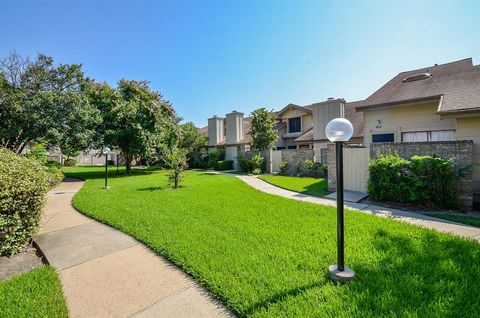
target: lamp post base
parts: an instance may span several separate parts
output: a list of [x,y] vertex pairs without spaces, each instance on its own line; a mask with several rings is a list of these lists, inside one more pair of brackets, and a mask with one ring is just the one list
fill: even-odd
[[344,271],[340,271],[338,270],[338,266],[336,264],[334,265],[329,266],[329,275],[332,280],[342,282],[347,282],[353,280],[355,276],[355,274],[353,270],[347,267],[344,267]]
[[107,190],[111,188],[108,186],[104,187],[106,186],[102,187],[102,189],[106,189]]

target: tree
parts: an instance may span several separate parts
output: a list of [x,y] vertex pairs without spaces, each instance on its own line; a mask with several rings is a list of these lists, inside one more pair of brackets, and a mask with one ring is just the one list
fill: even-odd
[[170,103],[164,99],[160,93],[150,90],[147,81],[120,80],[117,89],[113,90],[106,84],[98,84],[90,88],[91,101],[101,110],[103,118],[103,124],[99,126],[98,135],[103,135],[102,145],[106,145],[120,149],[124,155],[127,175],[131,173],[131,164],[134,159],[141,157],[150,157],[155,153],[155,149],[162,146],[166,141],[166,137],[175,129],[178,119],[174,110]]
[[95,127],[101,120],[98,110],[90,104],[83,91],[85,80],[80,64],[65,64],[55,65],[53,59],[40,53],[33,62],[13,52],[9,57],[0,61],[0,123],[0,145],[21,154],[27,144],[32,141],[44,143],[49,147],[70,143],[79,149],[84,149],[88,147],[95,132]]
[[182,148],[187,149],[188,152],[187,157],[188,161],[192,160],[199,155],[201,151],[207,144],[207,138],[201,134],[196,126],[191,122],[186,123],[179,126],[179,143],[178,147]]
[[166,152],[164,159],[165,167],[169,169],[168,174],[167,174],[169,182],[174,189],[178,189],[179,185],[183,178],[184,171],[187,167],[187,156],[188,150],[185,148],[173,147]]
[[265,108],[258,108],[251,113],[252,119],[250,132],[251,140],[250,144],[253,149],[256,149],[261,151],[266,150],[270,150],[269,161],[269,171],[272,171],[272,154],[271,150],[275,145],[278,138],[277,132],[274,128],[276,124],[276,119],[274,114],[270,112]]
[[251,140],[250,144],[253,149],[262,150],[260,151],[271,149],[275,146],[278,136],[276,129],[275,131],[276,120],[275,115],[264,108],[260,108],[255,110],[251,113],[252,119],[250,132]]

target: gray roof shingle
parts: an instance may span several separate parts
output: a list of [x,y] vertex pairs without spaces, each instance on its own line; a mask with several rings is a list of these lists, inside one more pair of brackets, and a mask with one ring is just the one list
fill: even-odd
[[[438,113],[473,111],[480,111],[480,68],[473,65],[471,58],[461,60],[445,64],[437,65],[400,73],[389,81],[365,100],[357,106],[357,111],[371,107],[384,106],[402,103],[434,99],[439,99],[439,104]],[[431,76],[425,79],[410,81],[404,81],[407,77],[428,72]]]

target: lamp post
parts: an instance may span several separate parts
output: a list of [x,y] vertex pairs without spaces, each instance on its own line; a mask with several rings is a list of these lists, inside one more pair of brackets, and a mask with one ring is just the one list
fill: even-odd
[[353,126],[346,118],[336,118],[329,122],[326,127],[326,136],[331,142],[335,142],[336,152],[336,173],[337,213],[337,264],[329,266],[329,273],[331,278],[336,281],[346,282],[354,279],[355,274],[353,270],[345,266],[344,257],[344,199],[343,176],[343,143],[349,140],[353,134]]
[[108,184],[108,155],[112,153],[110,149],[111,148],[106,147],[102,149],[102,154],[105,155],[105,183],[103,189],[109,189]]

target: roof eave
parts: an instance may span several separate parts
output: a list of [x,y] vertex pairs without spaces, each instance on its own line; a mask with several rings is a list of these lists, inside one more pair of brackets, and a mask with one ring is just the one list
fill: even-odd
[[440,100],[441,102],[443,99],[443,94],[439,94],[441,95],[436,95],[417,98],[404,100],[390,102],[374,104],[359,106],[355,108],[357,112],[374,108],[393,106],[404,104],[417,104],[421,102]]

